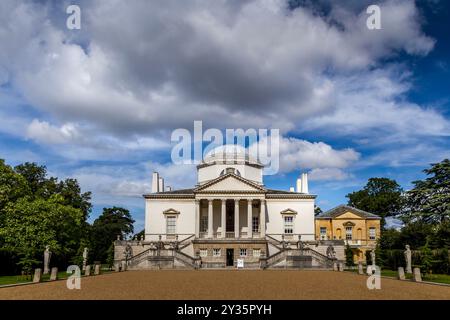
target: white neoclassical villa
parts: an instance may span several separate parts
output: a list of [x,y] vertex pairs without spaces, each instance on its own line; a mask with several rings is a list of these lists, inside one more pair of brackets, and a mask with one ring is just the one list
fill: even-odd
[[297,190],[291,187],[289,191],[268,189],[263,182],[263,166],[247,154],[243,148],[217,149],[207,155],[202,163],[197,166],[197,183],[193,188],[177,190],[164,189],[164,180],[155,172],[153,173],[152,192],[145,195],[145,237],[129,241],[117,240],[115,244],[115,259],[117,263],[124,260],[128,268],[200,267],[205,268],[236,267],[253,268],[282,266],[303,267],[329,267],[335,259],[343,260],[343,245],[338,241],[315,241],[314,208],[316,196],[308,193],[307,173],[303,173],[296,182]]

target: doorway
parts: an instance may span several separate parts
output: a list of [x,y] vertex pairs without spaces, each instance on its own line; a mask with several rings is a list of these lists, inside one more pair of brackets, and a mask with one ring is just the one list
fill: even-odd
[[234,249],[226,249],[226,266],[234,266]]

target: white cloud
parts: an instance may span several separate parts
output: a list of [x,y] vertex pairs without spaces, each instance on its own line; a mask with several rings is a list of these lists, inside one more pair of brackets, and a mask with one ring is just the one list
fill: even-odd
[[343,171],[342,169],[338,168],[315,168],[317,169],[312,169],[309,173],[309,179],[312,180],[318,181],[325,180],[343,180],[347,179],[351,177],[351,175]]
[[[433,48],[433,40],[422,33],[418,11],[412,1],[385,1],[381,3],[383,15],[383,29],[373,33],[365,27],[365,10],[355,11],[353,6],[334,7],[329,16],[314,15],[308,7],[288,12],[285,0],[268,1],[225,2],[135,1],[131,4],[118,1],[82,2],[83,24],[80,36],[61,27],[50,14],[49,5],[43,6],[38,3],[2,1],[0,41],[5,44],[0,55],[1,74],[12,74],[11,82],[33,106],[49,114],[61,123],[88,124],[100,133],[132,139],[190,125],[194,119],[202,119],[212,127],[279,127],[285,132],[304,127],[310,117],[327,114],[335,109],[336,98],[341,104],[338,94],[342,89],[335,80],[359,72],[371,74],[374,67],[380,68],[378,61],[402,51],[423,56]],[[425,120],[440,117],[435,111],[399,104],[391,107],[404,115],[407,129],[416,123],[412,117],[419,112]],[[367,94],[379,94],[376,88],[366,87]],[[384,121],[378,117],[371,121],[382,125]],[[384,103],[379,109],[390,109],[389,103]],[[372,117],[361,116],[365,122]]]
[[[349,175],[342,170],[349,167],[360,158],[360,154],[352,148],[348,148],[340,150],[335,149],[331,146],[323,142],[310,142],[305,140],[289,137],[280,137],[279,144],[279,169],[281,173],[286,173],[311,169],[312,178],[318,180],[341,180]],[[250,152],[254,157],[262,155],[271,155],[272,161],[276,160],[270,151],[270,143],[276,143],[272,136],[270,140],[266,139],[262,139],[249,147]]]
[[39,142],[46,144],[60,144],[72,142],[79,137],[78,131],[75,125],[71,123],[64,124],[64,125],[58,128],[58,127],[51,125],[47,122],[34,119],[30,124],[27,129],[27,136],[32,139]]
[[280,145],[280,165],[281,171],[286,172],[300,169],[337,168],[345,168],[355,161],[359,160],[360,154],[354,150],[350,148],[339,150],[334,149],[329,145],[323,142],[311,142],[294,138],[282,138]]

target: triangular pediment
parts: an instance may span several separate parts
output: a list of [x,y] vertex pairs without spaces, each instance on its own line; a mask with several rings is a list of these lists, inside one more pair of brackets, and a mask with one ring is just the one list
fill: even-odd
[[359,214],[348,211],[343,213],[342,213],[335,216],[335,218],[344,219],[361,219],[365,218],[363,217]]
[[267,190],[263,187],[251,181],[238,176],[234,174],[227,174],[225,175],[210,181],[196,188],[194,192],[227,192],[232,191],[255,192],[264,192]]

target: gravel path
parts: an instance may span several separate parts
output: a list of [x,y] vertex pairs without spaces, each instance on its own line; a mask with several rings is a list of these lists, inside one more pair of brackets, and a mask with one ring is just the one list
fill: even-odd
[[345,272],[341,273],[329,271],[266,270],[245,271],[212,270],[208,271],[163,270],[159,271],[130,271],[122,273],[114,273],[91,277],[82,278],[81,290],[67,290],[65,281],[61,281],[5,288],[0,288],[0,299],[179,299],[232,299],[240,300],[275,299],[443,299],[450,300],[450,287],[416,283],[383,278],[381,280],[381,290],[369,290],[366,286],[367,277]]

